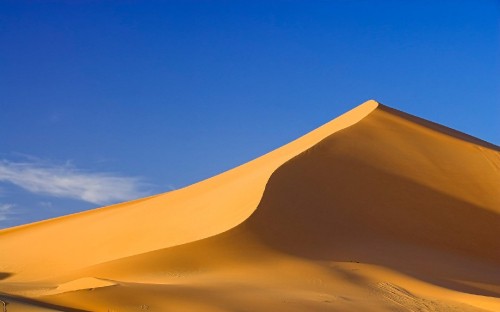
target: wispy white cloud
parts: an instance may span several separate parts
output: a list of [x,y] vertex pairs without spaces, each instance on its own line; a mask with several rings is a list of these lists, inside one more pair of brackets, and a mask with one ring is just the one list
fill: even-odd
[[15,206],[11,204],[1,204],[0,202],[0,221],[3,221],[8,219],[8,214],[9,216],[12,212],[11,209]]
[[69,163],[62,165],[45,164],[38,162],[12,162],[4,160],[0,160],[0,181],[12,183],[32,193],[41,194],[58,197],[78,199],[84,201],[96,204],[105,204],[138,198],[147,194],[142,190],[143,186],[140,179],[133,177],[125,177],[109,173],[105,173],[89,172],[77,169]]

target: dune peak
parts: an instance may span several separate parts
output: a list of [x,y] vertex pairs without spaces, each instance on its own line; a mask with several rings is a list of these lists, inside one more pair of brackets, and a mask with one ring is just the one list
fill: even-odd
[[139,309],[159,311],[232,311],[244,307],[251,310],[296,311],[358,310],[381,311],[402,309],[452,311],[500,311],[500,278],[497,273],[500,266],[500,199],[498,195],[500,176],[500,154],[497,147],[473,137],[386,106],[374,100],[369,100],[299,138],[252,161],[182,189],[142,199],[0,231],[1,256],[0,261],[0,300],[40,307],[54,306],[81,311],[135,311]]

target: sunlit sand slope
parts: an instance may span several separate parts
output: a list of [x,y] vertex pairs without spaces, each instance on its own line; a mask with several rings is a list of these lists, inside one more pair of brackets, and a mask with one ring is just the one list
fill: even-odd
[[[291,143],[251,162],[212,178],[183,189],[147,198],[28,225],[0,231],[0,242],[3,252],[1,269],[7,272],[17,272],[11,279],[23,279],[40,278],[46,274],[51,275],[56,271],[72,270],[86,266],[145,252],[185,243],[218,234],[235,226],[247,218],[256,209],[270,175],[282,164],[320,141],[332,133],[356,123],[376,108],[378,103],[369,101],[318,129]],[[29,246],[29,248],[18,248],[21,246]],[[21,256],[24,260],[18,261]]]
[[51,305],[87,311],[464,311],[500,311],[500,152],[496,146],[444,127],[389,108],[373,101],[369,101],[301,138],[253,161],[217,176],[180,190],[126,203],[0,231],[0,289],[14,312],[16,304],[46,309]]

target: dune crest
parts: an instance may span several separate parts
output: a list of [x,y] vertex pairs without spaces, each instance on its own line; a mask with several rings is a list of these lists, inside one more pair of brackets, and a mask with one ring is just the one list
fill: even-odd
[[254,311],[384,311],[392,309],[426,311],[496,311],[500,309],[500,198],[498,191],[500,180],[500,155],[498,147],[448,128],[393,109],[370,100],[304,136],[259,158],[209,179],[179,190],[134,201],[0,231],[0,270],[6,277],[0,281],[0,292],[27,297],[37,292],[37,300],[49,304],[90,311],[140,311],[232,311],[247,308]]
[[[24,262],[23,267],[36,267],[36,263],[43,259],[44,268],[33,269],[33,276],[39,278],[44,269],[51,274],[55,269],[60,270],[62,266],[69,270],[141,253],[198,240],[221,233],[237,225],[250,216],[259,203],[267,181],[274,170],[289,159],[315,144],[330,134],[353,124],[367,115],[379,105],[374,101],[368,101],[345,114],[291,143],[248,163],[206,180],[182,189],[142,199],[13,228],[0,231],[0,238],[7,236],[17,238],[2,241],[2,247],[6,254],[21,256],[17,246],[22,243],[33,247],[23,251],[22,257],[34,263],[28,265]],[[7,267],[6,271],[19,272],[16,261],[12,261],[12,266]],[[72,231],[84,224],[85,231]],[[36,231],[37,235],[31,235],[32,231]],[[54,241],[48,246],[46,241]],[[88,254],[92,249],[92,257]],[[23,274],[29,273],[23,269]]]

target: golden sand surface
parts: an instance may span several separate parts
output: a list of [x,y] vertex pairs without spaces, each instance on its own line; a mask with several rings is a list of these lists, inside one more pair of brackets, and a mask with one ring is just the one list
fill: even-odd
[[7,229],[0,231],[0,297],[9,311],[375,311],[500,311],[500,153],[498,147],[462,133],[396,110],[370,100],[304,136],[265,155],[229,171],[179,190],[119,204]]

